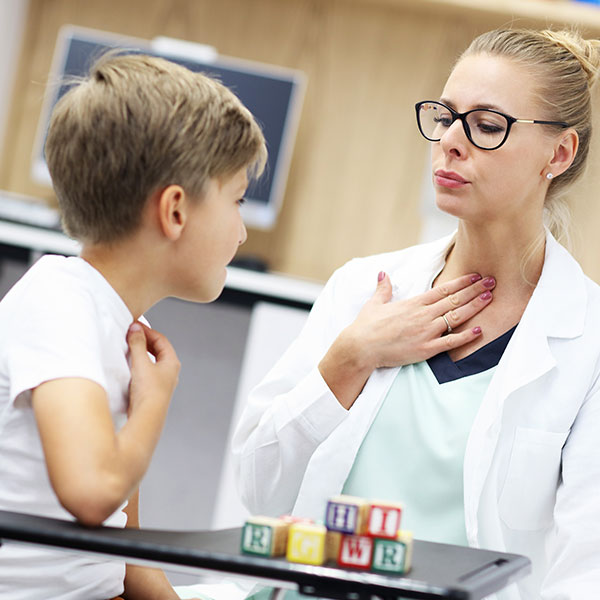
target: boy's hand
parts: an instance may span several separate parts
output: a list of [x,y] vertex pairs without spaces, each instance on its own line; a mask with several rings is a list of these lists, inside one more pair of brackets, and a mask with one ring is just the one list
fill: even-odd
[[[131,376],[129,414],[137,408],[138,404],[152,397],[169,402],[178,381],[180,363],[174,349],[166,337],[158,332],[136,321],[130,326],[127,337],[130,350],[131,364]],[[153,356],[156,361],[152,360],[149,354]]]
[[44,382],[32,391],[32,403],[52,486],[62,506],[83,523],[94,526],[101,524],[134,492],[147,469],[165,420],[170,400],[177,381],[180,364],[171,345],[162,334],[134,322],[127,335],[131,356],[131,373],[129,419],[116,433],[106,392],[100,384],[85,378],[63,378]]

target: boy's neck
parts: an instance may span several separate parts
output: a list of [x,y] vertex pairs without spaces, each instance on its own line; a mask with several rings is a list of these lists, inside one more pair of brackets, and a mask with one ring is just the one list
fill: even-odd
[[113,244],[84,244],[80,256],[101,274],[122,299],[136,320],[153,305],[164,297],[156,282],[159,278],[154,276],[160,268],[155,259],[154,253],[143,251],[134,238],[126,241]]

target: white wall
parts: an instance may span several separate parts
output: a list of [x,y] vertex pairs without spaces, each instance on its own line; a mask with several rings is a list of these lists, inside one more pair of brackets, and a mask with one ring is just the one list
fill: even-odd
[[0,153],[2,152],[2,148],[10,104],[12,97],[13,85],[19,58],[29,2],[28,0],[0,0],[0,124]]
[[241,526],[249,514],[243,505],[238,493],[231,452],[232,435],[246,403],[249,392],[268,372],[298,335],[305,323],[308,316],[308,311],[259,301],[255,306],[252,313],[232,418],[226,446],[227,450],[223,463],[220,482],[216,499],[211,528],[218,529]]

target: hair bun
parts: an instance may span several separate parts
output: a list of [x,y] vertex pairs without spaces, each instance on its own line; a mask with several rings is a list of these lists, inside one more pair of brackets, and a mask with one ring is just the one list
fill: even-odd
[[587,77],[590,86],[594,83],[600,69],[600,40],[594,39],[586,40],[578,33],[574,31],[563,30],[559,31],[545,30],[540,33],[556,44],[564,48],[576,57]]

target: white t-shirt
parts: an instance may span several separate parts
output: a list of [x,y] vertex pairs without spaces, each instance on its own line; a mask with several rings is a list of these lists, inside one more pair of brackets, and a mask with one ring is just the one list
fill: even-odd
[[[119,429],[126,420],[130,375],[127,354],[126,332],[133,318],[125,303],[99,272],[81,258],[73,257],[45,256],[38,261],[8,293],[0,303],[0,509],[73,520],[73,516],[61,507],[49,481],[43,452],[31,404],[31,390],[46,381],[66,377],[87,378],[101,385],[106,391],[115,428]],[[0,598],[14,600],[54,599],[67,600],[105,600],[122,593],[125,567],[123,563],[30,545],[4,543],[0,548]],[[126,515],[119,509],[104,524],[124,527]]]

